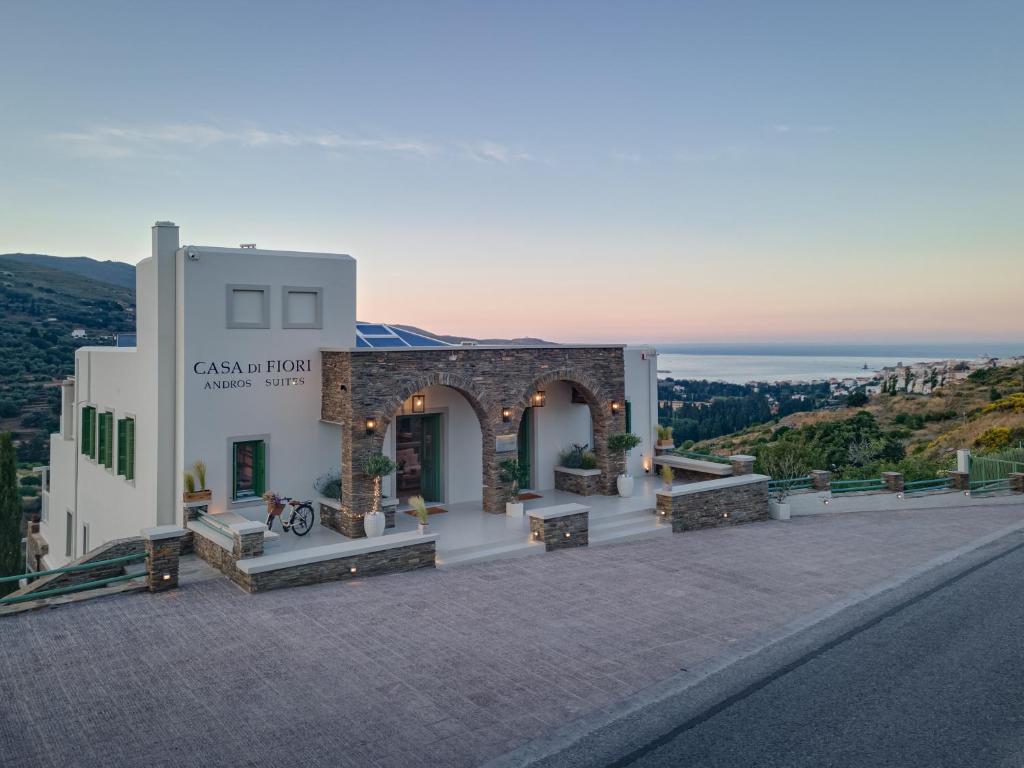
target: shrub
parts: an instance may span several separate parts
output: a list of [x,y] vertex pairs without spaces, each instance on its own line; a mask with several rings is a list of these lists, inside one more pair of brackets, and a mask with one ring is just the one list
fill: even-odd
[[1011,432],[1009,428],[1003,427],[994,427],[986,430],[975,440],[974,446],[987,451],[992,451],[1001,449],[1011,445]]
[[597,467],[597,456],[591,451],[587,450],[587,444],[574,444],[559,453],[558,462],[563,467],[575,469],[593,469]]
[[1001,398],[984,407],[980,412],[987,413],[999,411],[1007,411],[1013,413],[1024,413],[1024,392],[1019,392]]
[[847,406],[852,407],[860,407],[865,405],[870,401],[866,393],[859,391],[851,394],[847,397]]
[[329,499],[340,500],[342,493],[342,481],[340,473],[336,472],[328,472],[317,477],[313,484],[314,489],[322,496]]

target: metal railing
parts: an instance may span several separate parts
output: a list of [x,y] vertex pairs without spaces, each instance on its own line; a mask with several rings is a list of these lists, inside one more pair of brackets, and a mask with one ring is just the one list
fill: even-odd
[[950,478],[929,478],[913,481],[904,482],[904,494],[910,494],[928,492],[939,490],[947,490],[951,489]]
[[[56,588],[36,591],[20,595],[10,595],[0,598],[0,605],[15,603],[51,596],[90,589],[113,583],[146,576],[146,571],[136,573],[128,573]],[[29,572],[8,576],[0,577],[0,583],[18,582],[22,579],[29,580],[51,575],[79,572],[106,566],[147,560],[149,555],[143,552],[134,554],[42,571]]]
[[1013,490],[1008,477],[991,480],[979,480],[970,482],[970,495],[983,495],[989,493],[1009,491]]
[[806,490],[812,488],[813,484],[812,479],[808,476],[805,477],[776,479],[769,480],[768,487],[770,493],[782,491],[793,491]]
[[883,490],[886,488],[884,481],[880,479],[837,480],[831,481],[830,486],[833,495],[837,494]]
[[1005,478],[1011,473],[1024,472],[1024,448],[1012,448],[997,453],[984,456],[971,455],[969,461],[969,473],[971,482],[983,482],[999,480]]
[[708,461],[729,465],[731,465],[731,461],[725,457],[710,454],[706,454],[682,449],[676,449],[671,453],[685,458],[689,458],[697,460]]

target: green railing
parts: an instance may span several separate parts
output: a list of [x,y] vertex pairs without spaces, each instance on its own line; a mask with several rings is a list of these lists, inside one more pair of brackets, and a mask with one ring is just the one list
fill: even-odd
[[787,479],[777,479],[770,480],[768,484],[769,492],[808,490],[812,487],[812,481],[809,476],[802,477]]
[[1005,479],[1010,473],[1019,472],[1024,472],[1024,448],[1013,448],[998,453],[981,456],[970,455],[969,468],[970,482],[984,482]]
[[1009,478],[1004,477],[999,479],[991,480],[979,480],[970,482],[970,495],[981,495],[989,493],[1008,491],[1012,490]]
[[708,461],[729,465],[732,463],[728,458],[720,456],[695,452],[682,449],[675,449],[672,454],[697,460]]
[[921,493],[939,490],[947,490],[951,488],[949,477],[945,478],[928,478],[904,483],[904,493],[907,494]]
[[884,480],[880,479],[840,480],[833,480],[830,484],[832,495],[847,493],[876,491],[885,489],[885,485]]
[[[146,576],[146,571],[136,573],[124,574],[53,589],[35,591],[20,595],[0,597],[0,605],[14,603],[94,588],[113,583]],[[0,583],[18,582],[22,579],[33,579],[50,575],[79,572],[101,567],[148,559],[146,552],[134,554],[42,571],[27,572],[10,576],[0,577]]]

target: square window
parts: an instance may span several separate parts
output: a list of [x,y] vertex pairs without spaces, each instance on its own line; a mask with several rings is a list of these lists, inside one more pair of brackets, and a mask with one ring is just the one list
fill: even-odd
[[230,329],[241,329],[246,328],[265,329],[270,327],[269,286],[249,285],[228,285],[226,290],[227,308],[226,327]]
[[283,315],[282,327],[288,329],[322,329],[322,288],[306,287],[284,286],[282,296]]

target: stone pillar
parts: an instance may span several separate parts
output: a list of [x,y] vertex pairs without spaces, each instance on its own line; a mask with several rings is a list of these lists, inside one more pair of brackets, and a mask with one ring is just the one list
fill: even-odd
[[510,422],[506,423],[500,420],[500,415],[492,415],[490,419],[481,422],[482,474],[482,507],[485,512],[493,514],[504,514],[506,502],[510,495],[511,483],[502,479],[501,462],[519,457],[517,452],[498,452],[498,435],[516,433],[522,414],[522,408],[513,408]]
[[970,487],[969,473],[961,471],[949,472],[950,478],[950,485],[954,490],[969,491]]
[[235,560],[263,556],[264,540],[264,535],[267,529],[265,524],[253,521],[244,523],[235,523],[230,526],[234,541],[232,554]]
[[1017,472],[1015,473],[1010,473],[1009,478],[1011,490],[1018,493],[1024,493],[1024,473]]
[[141,532],[147,556],[147,585],[150,592],[157,592],[178,587],[181,544],[188,531],[173,525],[165,525],[143,529]]
[[755,457],[748,455],[731,455],[729,459],[732,469],[733,476],[752,475],[755,461]]
[[589,530],[589,508],[579,504],[572,503],[528,512],[532,540],[544,543],[547,552],[557,549],[588,546]]
[[901,472],[882,472],[881,477],[886,489],[891,492],[895,493],[904,491],[904,478]]
[[811,483],[814,490],[823,491],[828,491],[831,487],[831,472],[822,470],[814,470],[810,472]]

